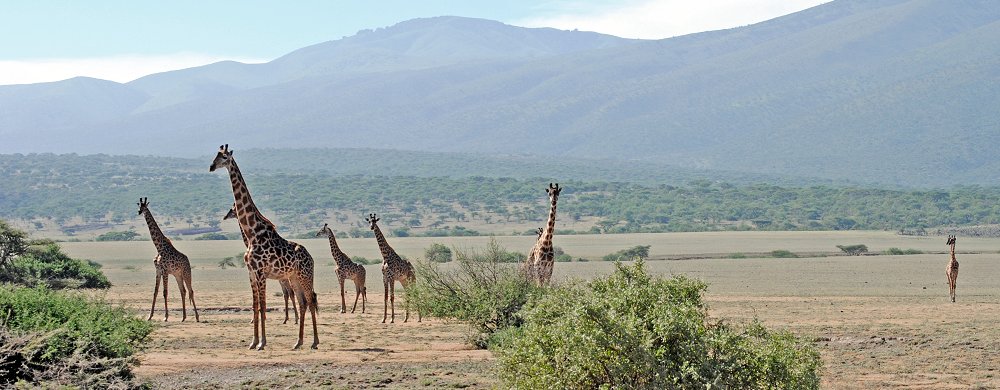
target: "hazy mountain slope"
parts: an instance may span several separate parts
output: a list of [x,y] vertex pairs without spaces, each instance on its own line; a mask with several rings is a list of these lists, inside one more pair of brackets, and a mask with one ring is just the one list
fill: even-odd
[[420,19],[305,48],[264,65],[222,64],[146,77],[128,85],[152,96],[144,106],[129,113],[97,122],[82,121],[70,131],[43,144],[13,144],[0,152],[33,151],[122,152],[192,156],[209,153],[222,142],[242,149],[258,147],[361,147],[477,153],[525,153],[556,158],[564,156],[643,160],[691,167],[905,185],[995,184],[1000,160],[993,151],[1000,145],[1000,127],[994,111],[1000,104],[1000,1],[840,0],[755,25],[656,41],[629,41],[590,33],[518,28],[483,20],[451,17]]
[[83,77],[77,77],[63,81],[33,84],[0,86],[0,138],[3,144],[15,146],[41,144],[43,148],[45,143],[53,139],[57,139],[85,124],[103,122],[124,116],[147,100],[148,96],[141,92],[115,82]]
[[150,75],[127,84],[155,97],[139,110],[146,111],[201,98],[215,98],[254,88],[313,77],[349,77],[359,74],[368,74],[421,69],[472,62],[525,58],[538,58],[560,54],[628,44],[631,40],[589,32],[574,32],[543,28],[522,28],[482,19],[443,16],[405,21],[389,27],[362,31],[355,35],[302,48],[265,64],[246,64],[230,61],[199,67]]

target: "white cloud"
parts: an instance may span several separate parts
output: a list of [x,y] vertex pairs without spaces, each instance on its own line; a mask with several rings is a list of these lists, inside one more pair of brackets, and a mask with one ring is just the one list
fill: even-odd
[[642,0],[625,3],[618,7],[587,7],[575,2],[569,3],[553,16],[525,19],[511,22],[511,24],[529,27],[551,27],[569,30],[575,29],[598,32],[628,38],[659,39],[699,32],[731,28],[756,23],[825,3],[831,0]]
[[60,59],[54,58],[19,60],[0,60],[0,85],[36,83],[63,80],[79,76],[84,76],[120,82],[127,82],[149,74],[199,66],[226,60],[232,60],[247,63],[265,62],[268,60],[241,58],[228,58],[210,55],[187,53],[148,56],[129,55],[95,58],[70,58]]

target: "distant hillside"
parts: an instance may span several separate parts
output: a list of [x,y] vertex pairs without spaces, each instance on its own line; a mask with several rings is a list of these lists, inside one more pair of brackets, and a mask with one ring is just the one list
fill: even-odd
[[[337,231],[355,236],[370,234],[362,219],[369,212],[378,212],[393,235],[533,234],[548,212],[544,188],[552,181],[562,184],[558,218],[561,234],[577,232],[604,233],[725,230],[831,230],[866,229],[920,232],[933,228],[1000,224],[1000,187],[964,187],[932,191],[892,190],[853,186],[807,185],[800,186],[745,182],[740,184],[702,179],[679,183],[670,177],[699,176],[683,172],[648,175],[649,183],[573,179],[571,171],[595,166],[573,161],[545,166],[568,176],[531,176],[520,178],[457,174],[483,169],[478,160],[465,167],[434,169],[442,164],[462,165],[462,155],[405,152],[397,163],[376,162],[386,150],[318,150],[295,151],[237,151],[241,168],[256,203],[285,234],[315,236],[315,229],[327,222]],[[170,234],[193,236],[229,229],[231,239],[238,239],[234,224],[220,221],[233,202],[231,187],[225,172],[208,173],[209,156],[196,159],[134,156],[29,154],[0,156],[0,219],[11,220],[40,236],[92,238],[107,231],[145,230],[144,222],[136,214],[136,200],[148,196],[162,226]],[[494,158],[498,171],[531,175],[534,171],[521,169],[541,161],[528,158]],[[363,169],[365,162],[374,162],[368,170]],[[615,175],[599,169],[597,175]],[[456,176],[438,176],[452,171]]]
[[717,170],[918,187],[1000,183],[1000,117],[996,113],[1000,100],[1000,1],[839,0],[751,26],[654,41],[637,41],[584,32],[520,28],[486,20],[451,17],[420,19],[305,48],[266,64],[250,65],[229,62],[145,77],[125,85],[101,85],[76,79],[58,83],[0,88],[0,153],[40,151],[191,156],[210,154],[220,142],[246,148],[337,147],[609,159]]

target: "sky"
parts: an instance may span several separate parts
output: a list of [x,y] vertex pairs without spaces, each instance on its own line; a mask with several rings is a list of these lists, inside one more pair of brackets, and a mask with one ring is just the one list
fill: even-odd
[[593,31],[627,38],[660,39],[692,33],[748,25],[816,6],[829,0],[515,0],[493,1],[465,0],[392,0],[388,1],[326,0],[178,0],[162,1],[140,0],[34,0],[0,3],[0,85],[55,81],[80,76],[127,82],[148,74],[203,65],[219,61],[266,62],[303,47],[352,35],[363,29],[386,27],[412,18],[448,15],[483,18],[523,27],[550,27],[569,30]]

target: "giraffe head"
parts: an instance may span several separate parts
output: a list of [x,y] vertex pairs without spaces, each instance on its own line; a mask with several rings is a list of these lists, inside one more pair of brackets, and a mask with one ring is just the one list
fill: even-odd
[[237,217],[236,213],[235,204],[234,202],[234,205],[229,209],[227,213],[224,217],[223,220],[233,219]]
[[946,245],[955,245],[956,241],[956,236],[952,235],[949,235],[947,240]]
[[370,217],[366,217],[366,221],[370,223],[370,229],[374,231],[376,228],[376,224],[380,219],[376,217],[376,214],[372,213],[371,212]]
[[555,201],[558,197],[560,193],[562,188],[557,184],[559,183],[550,183],[549,187],[546,190],[551,200]]
[[210,167],[210,172],[214,172],[216,169],[223,168],[228,168],[232,162],[233,156],[232,158],[233,151],[228,149],[228,144],[226,144],[221,146],[217,154]]
[[139,207],[138,214],[141,215],[145,212],[148,212],[148,197],[146,198],[140,198],[138,203],[137,204]]
[[324,236],[327,237],[335,237],[333,231],[329,228],[328,224],[325,223],[323,227],[317,232],[316,237]]

